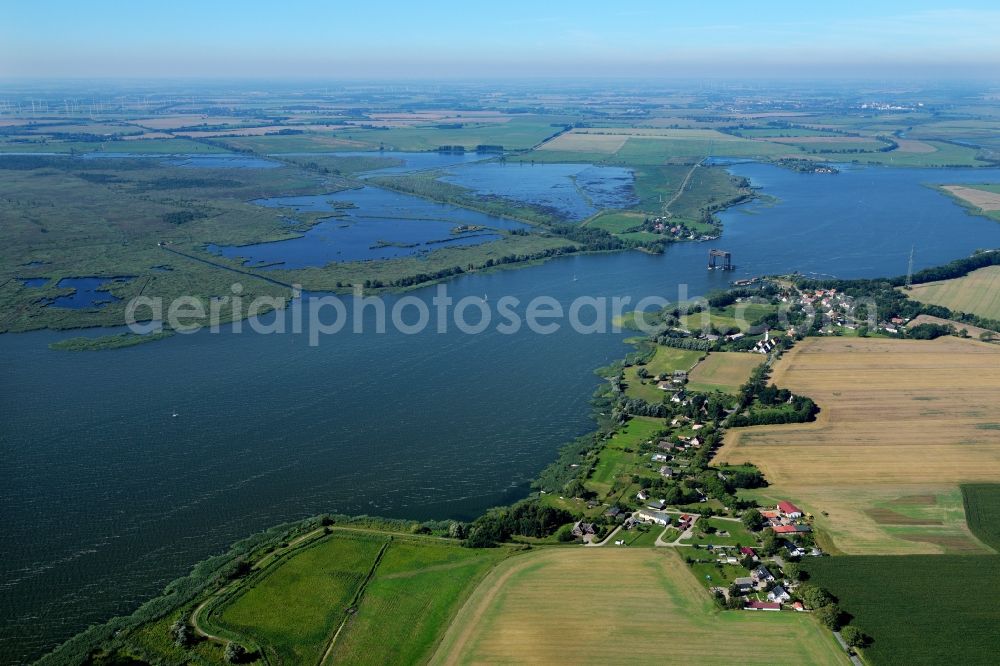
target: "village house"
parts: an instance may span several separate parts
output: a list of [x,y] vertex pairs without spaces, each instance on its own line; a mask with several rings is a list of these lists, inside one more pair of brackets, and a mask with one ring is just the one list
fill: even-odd
[[740,553],[745,556],[748,556],[754,559],[755,561],[758,560],[758,556],[753,548],[744,546],[740,548]]
[[651,460],[654,462],[665,462],[669,459],[665,454],[660,453],[656,453],[651,456]]
[[659,470],[659,474],[665,478],[671,479],[675,476],[675,472],[671,467],[664,465]]
[[752,590],[754,586],[754,580],[750,577],[739,577],[735,578],[733,582],[737,589],[740,593],[744,593],[748,592]]
[[649,509],[656,510],[663,510],[666,506],[666,502],[662,498],[658,500],[653,500],[647,505]]
[[788,524],[790,525],[779,525],[772,528],[775,534],[786,534],[805,533],[811,531],[811,527],[807,525]]
[[751,576],[756,583],[760,584],[775,581],[774,577],[764,565],[760,565],[751,572]]
[[781,603],[789,601],[791,597],[787,591],[780,585],[774,587],[770,592],[769,590],[767,597],[769,601],[777,602]]
[[637,493],[636,498],[640,501],[644,501],[648,500],[649,496],[645,489],[641,490]]
[[777,346],[777,342],[773,339],[770,339],[769,330],[765,329],[764,338],[758,341],[755,345],[752,351],[756,353],[769,354]]
[[617,518],[623,511],[617,506],[612,506],[606,511],[604,515],[611,518]]
[[594,535],[596,532],[595,524],[591,523],[587,523],[582,521],[578,521],[573,526],[571,533],[578,538],[583,538]]

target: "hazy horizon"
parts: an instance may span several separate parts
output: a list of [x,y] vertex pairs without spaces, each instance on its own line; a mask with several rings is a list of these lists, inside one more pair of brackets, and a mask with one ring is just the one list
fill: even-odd
[[944,11],[927,2],[891,2],[841,6],[833,13],[782,1],[748,10],[744,3],[720,2],[708,7],[665,7],[648,1],[619,12],[590,1],[555,7],[517,1],[501,6],[475,6],[449,1],[432,6],[386,3],[374,7],[305,1],[278,7],[257,2],[204,4],[180,0],[166,10],[108,2],[81,3],[55,0],[7,7],[0,49],[0,79],[210,79],[395,80],[659,78],[765,79],[996,78],[1000,65],[1000,11],[990,2],[967,2]]

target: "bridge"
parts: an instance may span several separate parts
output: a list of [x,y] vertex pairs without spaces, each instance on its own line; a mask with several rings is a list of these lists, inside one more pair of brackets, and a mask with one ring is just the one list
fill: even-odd
[[[731,261],[731,252],[729,251],[717,249],[712,249],[709,251],[708,268],[710,269],[721,268],[722,270],[729,271],[734,270],[734,267]],[[717,266],[717,260],[719,259],[723,260],[721,266]]]

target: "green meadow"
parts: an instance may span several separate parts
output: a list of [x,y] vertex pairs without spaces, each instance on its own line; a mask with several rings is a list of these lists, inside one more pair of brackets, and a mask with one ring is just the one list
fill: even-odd
[[373,567],[380,551],[390,543],[385,536],[337,533],[305,547],[279,565],[266,570],[260,578],[246,582],[231,599],[212,610],[205,623],[209,631],[216,627],[236,637],[246,636],[250,642],[258,644],[269,660],[287,664],[319,663],[335,630],[347,616],[352,603]]

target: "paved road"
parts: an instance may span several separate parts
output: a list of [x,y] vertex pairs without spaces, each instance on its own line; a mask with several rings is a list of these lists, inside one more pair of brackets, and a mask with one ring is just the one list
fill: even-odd
[[850,648],[842,637],[839,631],[832,632],[836,639],[841,646],[848,654],[850,659],[855,666],[865,666],[858,656],[852,653]]
[[[693,535],[693,529],[699,518],[698,514],[686,514],[692,516],[692,520],[689,528],[682,533],[672,542],[666,542],[662,540],[662,532],[655,542],[655,546],[662,547],[686,547],[689,545],[678,543],[684,539],[690,539]],[[666,527],[663,532],[665,533]]]

